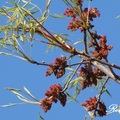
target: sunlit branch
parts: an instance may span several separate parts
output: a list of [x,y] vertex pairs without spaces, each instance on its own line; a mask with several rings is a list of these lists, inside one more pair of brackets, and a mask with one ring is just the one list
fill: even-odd
[[120,84],[120,77],[118,75],[117,77],[113,75],[113,73],[107,68],[100,63],[96,62],[98,61],[93,61],[92,64],[96,67],[102,71],[109,77],[115,81]]
[[97,59],[93,57],[91,57],[91,60],[96,61],[104,65],[105,65],[118,69],[120,69],[120,66],[113,64],[103,61]]

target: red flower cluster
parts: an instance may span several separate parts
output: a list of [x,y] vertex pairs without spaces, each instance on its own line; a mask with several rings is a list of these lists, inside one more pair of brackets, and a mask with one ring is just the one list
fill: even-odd
[[106,114],[106,110],[107,110],[105,105],[103,101],[102,102],[97,100],[97,99],[95,96],[94,98],[90,98],[90,99],[85,101],[82,105],[82,106],[87,107],[87,110],[90,111],[95,110],[98,114],[100,116],[105,116]]
[[88,65],[85,65],[85,67],[81,67],[80,72],[79,70],[80,74],[79,74],[82,78],[83,76],[83,79],[81,83],[81,88],[82,90],[86,88],[87,87],[91,86],[93,83],[96,87],[97,83],[97,80],[100,79],[104,78],[102,77],[106,75],[103,73],[103,72],[96,68],[92,69],[92,67]]
[[74,31],[80,28],[80,25],[83,23],[79,20],[81,19],[76,18],[72,18],[72,20],[69,24],[67,29],[73,31]]
[[66,17],[71,17],[75,18],[76,17],[76,13],[74,9],[72,8],[67,8],[65,12],[64,11],[64,15],[68,16]]
[[111,50],[112,48],[112,46],[106,45],[107,41],[105,34],[104,36],[102,36],[100,37],[98,46],[95,46],[94,41],[91,41],[90,45],[91,44],[92,45],[93,43],[95,47],[94,52],[92,52],[94,57],[101,60],[102,58],[106,59],[108,55],[108,50]]
[[62,105],[63,106],[65,106],[66,102],[66,100],[67,98],[65,93],[61,92],[62,90],[62,88],[60,84],[56,85],[57,84],[50,86],[50,90],[47,90],[45,94],[46,96],[41,102],[42,110],[43,108],[44,112],[46,112],[51,109],[52,103],[52,102],[57,103],[58,99]]
[[91,21],[93,21],[93,18],[100,17],[100,12],[96,9],[98,8],[91,8],[88,12],[88,8],[85,8],[82,13],[82,18],[85,20],[87,20],[88,18],[89,15],[89,19]]
[[[68,30],[74,31],[78,29],[82,30],[81,31],[81,32],[85,30],[86,29],[90,29],[94,27],[95,26],[91,25],[90,21],[93,21],[93,18],[99,17],[100,15],[99,10],[98,12],[97,8],[91,8],[88,12],[88,8],[86,8],[82,11],[81,16],[81,17],[80,19],[77,13],[77,10],[75,8],[71,8],[69,9],[68,7],[64,13],[64,15],[66,15],[68,17],[72,17],[72,21],[70,22],[68,26]],[[80,1],[80,3],[84,1],[80,0],[79,3]]]
[[65,73],[65,69],[67,65],[66,57],[62,57],[60,58],[56,58],[55,62],[50,64],[50,67],[47,69],[46,76],[51,75],[53,72],[54,74],[57,78],[58,78],[62,77]]

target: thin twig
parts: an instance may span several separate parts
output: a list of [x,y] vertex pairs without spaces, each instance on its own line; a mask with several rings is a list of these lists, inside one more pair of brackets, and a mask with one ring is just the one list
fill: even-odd
[[90,0],[88,2],[88,11],[87,20],[87,24],[89,20],[89,16],[90,6]]
[[88,28],[88,32],[94,41],[96,46],[99,48],[99,45],[96,39],[90,31]]
[[48,64],[47,65],[44,61],[41,63],[39,63],[35,61],[33,61],[33,64],[46,66],[51,66],[52,68],[52,65]]
[[85,61],[76,63],[74,63],[66,66],[69,67],[75,66],[81,64],[89,64],[89,62]]
[[82,63],[82,61],[76,68],[71,76],[69,80],[64,87],[62,91],[62,92],[66,91],[71,81],[75,75]]
[[87,45],[87,41],[86,30],[84,30],[84,45],[85,53],[88,54]]
[[[97,98],[97,102],[96,107],[97,108],[100,101],[101,97],[102,94],[106,84],[110,78],[108,76],[107,78],[104,82],[102,86],[99,94]],[[94,114],[96,117],[96,111],[95,109]]]

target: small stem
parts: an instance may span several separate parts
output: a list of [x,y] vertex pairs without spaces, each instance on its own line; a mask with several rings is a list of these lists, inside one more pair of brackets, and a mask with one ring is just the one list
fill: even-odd
[[82,63],[82,62],[76,67],[75,71],[74,71],[66,85],[64,87],[62,91],[62,92],[66,91],[69,85],[69,84],[75,75]]
[[89,64],[89,62],[85,61],[76,63],[74,63],[66,66],[69,67],[75,66],[81,64]]
[[99,45],[96,39],[90,31],[88,28],[88,32],[94,41],[97,47],[99,48]]
[[90,6],[90,0],[88,2],[88,11],[87,22],[87,24],[89,20],[89,16]]
[[52,65],[44,63],[43,61],[43,63],[39,63],[35,61],[33,61],[33,64],[46,66],[51,66],[52,68]]
[[84,30],[84,45],[85,53],[88,54],[87,45],[87,39],[86,34],[86,30]]
[[[96,109],[97,109],[99,103],[101,98],[101,96],[105,87],[105,86],[109,79],[109,77],[107,77],[107,78],[103,84],[101,88],[100,92],[98,96],[97,104],[96,105]],[[94,115],[96,115],[96,110],[94,111]]]

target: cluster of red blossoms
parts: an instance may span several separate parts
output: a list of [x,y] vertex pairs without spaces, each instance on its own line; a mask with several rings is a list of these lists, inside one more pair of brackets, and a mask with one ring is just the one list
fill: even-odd
[[[85,8],[82,13],[82,19],[86,20],[89,19],[91,21],[93,21],[93,18],[99,17],[100,15],[99,10],[98,12],[97,8],[91,8],[88,12],[88,8]],[[89,17],[90,18],[88,18],[88,17]]]
[[105,105],[103,101],[98,101],[96,97],[92,98],[90,98],[90,99],[85,101],[82,105],[82,106],[86,107],[88,111],[91,111],[95,110],[99,116],[105,116],[106,114],[106,110],[107,110]]
[[82,90],[86,88],[86,87],[90,87],[93,83],[96,87],[97,84],[97,80],[99,79],[102,79],[103,77],[104,75],[105,77],[105,74],[97,68],[92,69],[92,66],[86,65],[86,63],[84,67],[81,67],[80,72],[79,70],[80,74],[79,74],[83,79],[81,83],[81,88]]
[[[85,30],[86,29],[90,29],[94,27],[95,26],[91,25],[90,21],[92,21],[94,20],[92,19],[100,16],[99,10],[98,12],[97,8],[91,8],[89,11],[88,8],[85,8],[82,12],[80,18],[77,12],[76,8],[67,8],[65,12],[64,11],[64,15],[66,15],[68,17],[72,17],[72,21],[70,22],[68,26],[68,30],[74,31],[78,29],[80,29],[81,32]],[[84,1],[79,1],[82,2]]]
[[107,42],[106,36],[104,35],[105,36],[100,36],[99,39],[99,44],[96,45],[94,41],[95,40],[91,40],[90,44],[92,44],[90,45],[95,47],[94,52],[92,52],[93,56],[96,58],[101,60],[102,58],[106,59],[108,55],[108,51],[112,49],[112,46],[110,46],[106,44]]
[[66,100],[67,98],[65,93],[61,92],[62,90],[62,88],[60,84],[56,85],[57,84],[50,86],[50,90],[47,90],[45,94],[46,97],[41,101],[41,105],[43,110],[45,111],[43,112],[46,112],[51,109],[52,103],[54,103],[52,102],[57,103],[58,99],[62,105],[63,106],[65,106],[66,102]]
[[62,77],[65,73],[65,69],[67,65],[66,57],[62,57],[60,58],[56,58],[55,62],[50,64],[49,68],[47,69],[46,76],[50,75],[54,73],[54,76],[55,74],[56,78],[58,78]]

